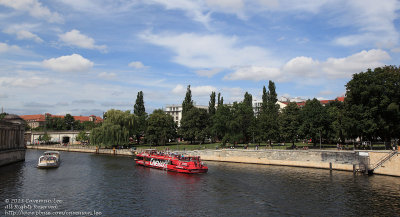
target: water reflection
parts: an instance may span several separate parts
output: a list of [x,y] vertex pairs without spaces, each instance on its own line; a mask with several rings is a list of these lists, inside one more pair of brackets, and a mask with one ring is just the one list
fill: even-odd
[[0,168],[0,195],[4,198],[20,198],[43,199],[54,198],[66,201],[59,206],[59,210],[79,211],[94,210],[101,211],[105,216],[245,216],[394,216],[400,213],[400,178],[381,176],[355,176],[351,173],[347,172],[260,165],[250,165],[230,163],[207,162],[209,169],[209,173],[192,175],[157,170],[134,165],[133,158],[62,152],[61,156],[62,162],[59,168],[54,170],[40,170],[36,168],[37,160],[42,152],[28,149],[25,162]]

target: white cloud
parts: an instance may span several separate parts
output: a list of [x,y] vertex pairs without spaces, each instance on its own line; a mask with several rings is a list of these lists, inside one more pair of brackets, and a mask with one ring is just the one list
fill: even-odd
[[232,73],[225,76],[224,79],[229,80],[250,80],[254,81],[269,80],[278,80],[282,77],[282,73],[278,68],[274,68],[259,66],[249,66],[245,67],[241,67],[237,69]]
[[81,72],[90,70],[93,67],[94,63],[78,54],[71,54],[73,55],[66,56],[62,56],[57,58],[53,58],[45,60],[42,63],[45,68],[48,68],[54,71],[61,72]]
[[22,87],[25,88],[33,88],[38,87],[42,85],[48,84],[52,81],[48,78],[46,78],[34,76],[35,77],[28,77],[24,78],[18,77],[0,77],[0,86]]
[[298,75],[300,76],[315,77],[317,76],[319,62],[312,59],[313,58],[308,57],[300,56],[302,57],[297,57],[292,59],[289,61],[284,65],[282,70],[287,73]]
[[13,45],[11,45],[11,46],[5,43],[1,43],[0,41],[0,53],[5,53],[20,52],[22,50],[19,46]]
[[[191,86],[190,88],[193,96],[205,96],[210,95],[212,91],[216,92],[216,88],[212,86],[206,85],[208,86]],[[172,89],[172,93],[176,94],[183,95],[186,93],[187,88],[180,84],[178,84]]]
[[352,74],[357,73],[364,71],[369,68],[373,68],[385,65],[382,61],[388,60],[392,57],[385,51],[378,49],[371,49],[373,50],[366,51],[364,50],[360,52],[344,58],[328,58],[322,65],[322,70],[331,78],[349,78]]
[[34,42],[40,43],[44,41],[40,38],[40,37],[33,33],[27,30],[20,29],[14,28],[9,28],[3,31],[4,32],[8,34],[15,34],[17,37],[17,39],[22,40],[26,39],[36,41]]
[[352,74],[364,71],[369,68],[373,68],[383,66],[385,60],[389,60],[391,57],[387,52],[379,49],[374,49],[367,51],[364,50],[358,53],[342,58],[328,58],[326,61],[320,62],[309,57],[297,57],[290,60],[280,68],[273,68],[258,66],[240,67],[233,72],[225,76],[224,79],[231,80],[246,80],[259,81],[264,80],[289,81],[302,80],[306,78],[322,78],[327,77],[331,79],[342,78],[350,78]]
[[109,80],[112,79],[116,78],[116,73],[114,73],[110,72],[112,73],[102,72],[98,74],[98,77]]
[[215,68],[213,69],[209,69],[197,70],[196,73],[197,75],[206,77],[210,78],[222,71],[224,69],[219,68]]
[[236,36],[230,37],[222,35],[203,35],[191,33],[177,34],[161,34],[157,35],[149,32],[145,32],[139,35],[142,39],[150,43],[170,49],[176,54],[172,60],[177,63],[192,68],[230,68],[235,66],[269,64],[275,64],[273,56],[266,50],[260,47],[254,46],[243,46]]
[[398,17],[397,13],[400,8],[400,3],[395,0],[380,1],[370,0],[355,0],[351,1],[345,1],[343,4],[346,9],[339,20],[341,19],[341,24],[345,26],[356,26],[357,33],[347,35],[336,38],[334,42],[340,45],[347,46],[370,44],[374,44],[376,46],[386,48],[390,48],[398,44],[399,35],[394,22]]
[[81,34],[79,30],[74,29],[70,31],[59,35],[60,40],[68,45],[70,45],[88,49],[95,49],[103,51],[106,51],[107,47],[106,45],[96,45],[94,39],[87,36],[83,34]]
[[19,11],[28,12],[31,16],[36,18],[45,19],[49,22],[54,23],[62,23],[63,21],[62,17],[57,13],[55,12],[51,12],[47,7],[43,6],[42,5],[38,0],[0,0],[0,5],[2,5],[13,8],[14,9]]
[[127,65],[133,68],[138,69],[146,68],[146,67],[142,62],[138,61],[135,61],[131,62]]

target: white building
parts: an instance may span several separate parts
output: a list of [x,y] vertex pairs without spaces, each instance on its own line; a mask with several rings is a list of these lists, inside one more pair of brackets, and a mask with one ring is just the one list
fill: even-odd
[[[167,105],[164,110],[166,114],[170,114],[177,125],[178,126],[180,126],[180,122],[182,118],[182,106],[181,104],[177,105],[173,104],[174,105]],[[257,116],[261,110],[262,102],[261,100],[253,100],[253,104],[252,102],[254,114]],[[288,105],[278,101],[276,104],[277,104],[281,107],[279,108],[282,109]],[[198,105],[193,105],[197,108],[205,109],[208,110],[208,106]]]
[[[164,111],[166,112],[164,113],[171,115],[173,118],[175,122],[178,126],[180,126],[180,122],[182,118],[182,105],[176,105],[172,104],[174,105],[167,105]],[[208,110],[208,106],[196,105],[194,105],[194,107]]]
[[[262,105],[262,100],[258,100],[254,99],[252,103],[253,109],[253,113],[254,111],[255,116],[258,116],[259,112],[260,113]],[[279,101],[277,101],[276,104],[279,105],[280,109],[281,110],[287,106],[287,105]]]

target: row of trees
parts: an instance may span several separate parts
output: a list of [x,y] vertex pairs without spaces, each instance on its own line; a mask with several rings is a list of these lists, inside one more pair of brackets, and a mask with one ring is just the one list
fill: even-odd
[[[34,130],[39,131],[43,131],[52,130],[56,131],[61,130],[83,130],[88,131],[98,126],[95,122],[89,121],[80,122],[79,120],[75,120],[73,116],[69,114],[66,114],[63,118],[59,117],[46,116],[45,125],[34,129]],[[27,125],[27,130],[29,126],[30,125]]]
[[207,139],[224,143],[273,142],[295,142],[301,140],[311,139],[315,144],[323,142],[343,142],[347,139],[359,138],[371,141],[378,140],[389,141],[400,137],[400,113],[399,109],[400,99],[400,71],[398,67],[392,66],[386,66],[353,75],[353,79],[346,84],[346,97],[344,102],[334,101],[324,106],[317,99],[307,100],[303,108],[294,103],[288,103],[286,107],[281,110],[277,104],[277,95],[274,82],[269,81],[268,90],[263,86],[262,105],[259,113],[256,117],[253,112],[252,95],[246,92],[243,101],[235,102],[231,105],[224,104],[224,100],[220,93],[211,92],[208,110],[194,107],[189,84],[182,106],[183,111],[180,128],[177,127],[172,117],[161,110],[156,110],[148,116],[145,110],[142,91],[138,93],[133,114],[116,110],[111,110],[106,113],[103,125],[92,130],[91,141],[96,144],[125,144],[131,142],[135,138],[138,143],[144,138],[149,142],[155,144],[164,144],[170,140],[179,137],[191,142],[203,142]]

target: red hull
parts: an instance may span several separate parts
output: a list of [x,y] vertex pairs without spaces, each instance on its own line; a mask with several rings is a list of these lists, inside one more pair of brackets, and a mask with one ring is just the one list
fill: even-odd
[[208,167],[201,162],[199,157],[193,157],[191,156],[187,157],[183,157],[176,155],[172,155],[158,154],[154,151],[149,153],[141,153],[137,154],[135,160],[137,165],[139,165],[147,167],[160,169],[168,171],[172,171],[176,172],[192,174],[199,173],[204,173],[208,171]]

